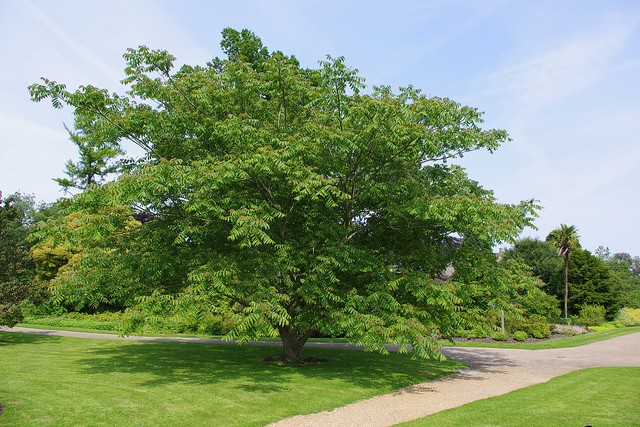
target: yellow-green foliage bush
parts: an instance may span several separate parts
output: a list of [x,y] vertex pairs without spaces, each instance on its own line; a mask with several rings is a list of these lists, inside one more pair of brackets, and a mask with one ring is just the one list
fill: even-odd
[[621,324],[626,327],[633,326],[640,326],[640,308],[637,309],[625,307],[626,308],[621,309],[616,320],[616,322]]
[[494,332],[491,336],[492,339],[498,341],[506,341],[508,337],[506,333],[500,332]]
[[548,338],[551,334],[551,328],[549,324],[544,316],[537,315],[533,315],[528,318],[526,322],[521,325],[521,330],[525,331],[528,335],[539,339]]
[[517,331],[512,334],[513,338],[518,341],[525,341],[529,337],[527,333],[524,331]]

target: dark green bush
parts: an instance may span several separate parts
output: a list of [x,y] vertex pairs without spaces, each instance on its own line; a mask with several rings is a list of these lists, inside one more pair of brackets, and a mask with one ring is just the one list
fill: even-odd
[[232,326],[232,320],[218,315],[211,314],[207,314],[201,321],[198,325],[197,332],[201,334],[214,335],[223,335],[229,332]]
[[38,304],[34,304],[30,302],[23,305],[23,310],[25,314],[25,317],[44,317],[51,316],[55,317],[59,316],[63,316],[67,311],[65,308],[57,304],[51,299],[47,299],[42,302]]

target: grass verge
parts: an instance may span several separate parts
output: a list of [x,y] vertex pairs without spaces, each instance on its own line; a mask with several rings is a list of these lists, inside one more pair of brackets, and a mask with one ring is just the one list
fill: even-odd
[[627,328],[610,329],[564,338],[541,341],[533,343],[507,343],[497,342],[493,343],[481,342],[456,342],[454,345],[449,342],[442,342],[443,345],[451,345],[461,347],[476,347],[499,348],[526,349],[534,350],[543,349],[566,348],[575,347],[632,333],[640,332],[640,327],[625,327]]
[[322,364],[294,366],[279,366],[266,363],[263,359],[279,351],[271,347],[260,347],[190,343],[117,341],[71,338],[2,332],[0,336],[0,403],[4,409],[0,422],[4,426],[23,426],[28,425],[61,426],[77,425],[90,426],[146,426],[169,425],[194,426],[258,426],[294,415],[321,411],[452,373],[462,367],[461,363],[413,360],[407,355],[392,354],[388,356],[372,353],[320,348],[308,348],[304,355],[330,360]]
[[15,326],[27,328],[46,330],[54,330],[76,332],[81,332],[103,334],[118,335],[118,332],[109,330],[80,327],[55,326],[36,323],[20,323]]
[[505,395],[475,402],[400,425],[404,427],[471,426],[479,427],[488,426],[499,426],[510,427],[542,425],[540,426],[569,427],[590,425],[619,427],[640,425],[640,413],[638,409],[638,399],[636,391],[640,388],[640,368],[594,368],[574,372],[554,379],[548,382],[512,392]]
[[[457,342],[452,344],[448,341],[442,341],[441,344],[445,346],[498,348],[529,349],[533,350],[575,347],[632,333],[640,332],[640,327],[627,327],[625,328],[608,328],[587,334],[564,338],[541,341],[534,343],[515,343],[493,342]],[[78,332],[100,333],[105,334],[118,334],[118,332],[110,331],[102,329],[96,329],[81,327],[68,327],[36,323],[21,323],[16,326],[38,329],[47,329]],[[222,338],[220,336],[197,334],[184,334],[168,333],[166,334],[144,334],[148,336],[166,336],[212,338]],[[349,340],[344,338],[313,338],[308,341],[311,342],[349,343]],[[279,341],[279,338],[264,338],[265,341]]]
[[26,316],[22,323],[33,325],[45,325],[58,328],[78,328],[94,330],[114,331],[119,324],[122,314],[105,312],[105,313],[90,314],[82,313],[68,313],[61,315],[41,315],[37,316],[31,315]]

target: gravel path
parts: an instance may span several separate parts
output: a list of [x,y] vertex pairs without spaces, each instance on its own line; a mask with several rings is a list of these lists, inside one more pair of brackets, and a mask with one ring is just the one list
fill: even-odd
[[[576,370],[595,367],[640,367],[640,332],[573,348],[542,350],[499,349],[460,347],[444,347],[442,351],[447,357],[466,362],[469,368],[439,380],[415,385],[392,393],[360,401],[329,411],[314,414],[297,416],[274,423],[270,427],[310,427],[329,426],[333,427],[362,426],[376,427],[389,426],[415,419],[477,400],[500,395],[535,384],[545,382],[553,378]],[[196,342],[215,343],[230,343],[222,340],[194,338],[148,337],[131,336],[123,338],[113,335],[21,328],[13,328],[9,331],[73,337],[124,340]],[[341,344],[308,343],[309,345],[337,347],[354,347]],[[259,345],[281,345],[277,342],[254,342]]]
[[274,423],[270,427],[341,426],[360,426],[377,427],[388,426],[419,418],[447,409],[453,408],[473,401],[500,395],[535,384],[545,382],[554,377],[577,370],[594,367],[640,367],[640,332],[573,348],[544,350],[533,350],[445,347],[442,352],[448,357],[466,362],[469,368],[449,377],[408,387],[397,392],[364,400],[330,411],[290,418]]

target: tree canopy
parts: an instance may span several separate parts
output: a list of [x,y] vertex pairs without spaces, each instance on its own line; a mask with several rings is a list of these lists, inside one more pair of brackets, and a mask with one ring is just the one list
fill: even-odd
[[221,45],[228,58],[216,58],[204,66],[185,65],[175,71],[173,55],[142,46],[125,52],[127,94],[113,93],[88,85],[69,92],[64,85],[47,79],[30,87],[32,100],[50,99],[54,107],[73,107],[77,129],[90,122],[113,148],[126,139],[145,149],[146,156],[129,161],[115,182],[88,185],[83,193],[75,196],[62,224],[44,226],[37,236],[50,242],[63,242],[77,252],[57,284],[73,283],[80,296],[95,291],[112,300],[118,296],[134,307],[129,313],[131,330],[149,317],[179,315],[189,311],[234,310],[239,316],[227,338],[246,340],[266,335],[282,337],[284,358],[297,359],[306,340],[315,333],[342,335],[373,350],[385,351],[384,344],[394,342],[422,357],[438,355],[436,337],[447,336],[455,330],[455,312],[466,309],[454,283],[438,280],[443,269],[452,264],[459,270],[481,268],[468,261],[475,245],[484,249],[500,242],[513,241],[523,228],[531,225],[537,206],[532,200],[513,205],[501,203],[451,161],[475,149],[492,152],[508,139],[505,130],[481,129],[481,112],[445,98],[428,97],[415,88],[365,87],[364,79],[341,58],[328,57],[315,68],[303,68],[294,57],[269,51],[252,32],[225,29]]

